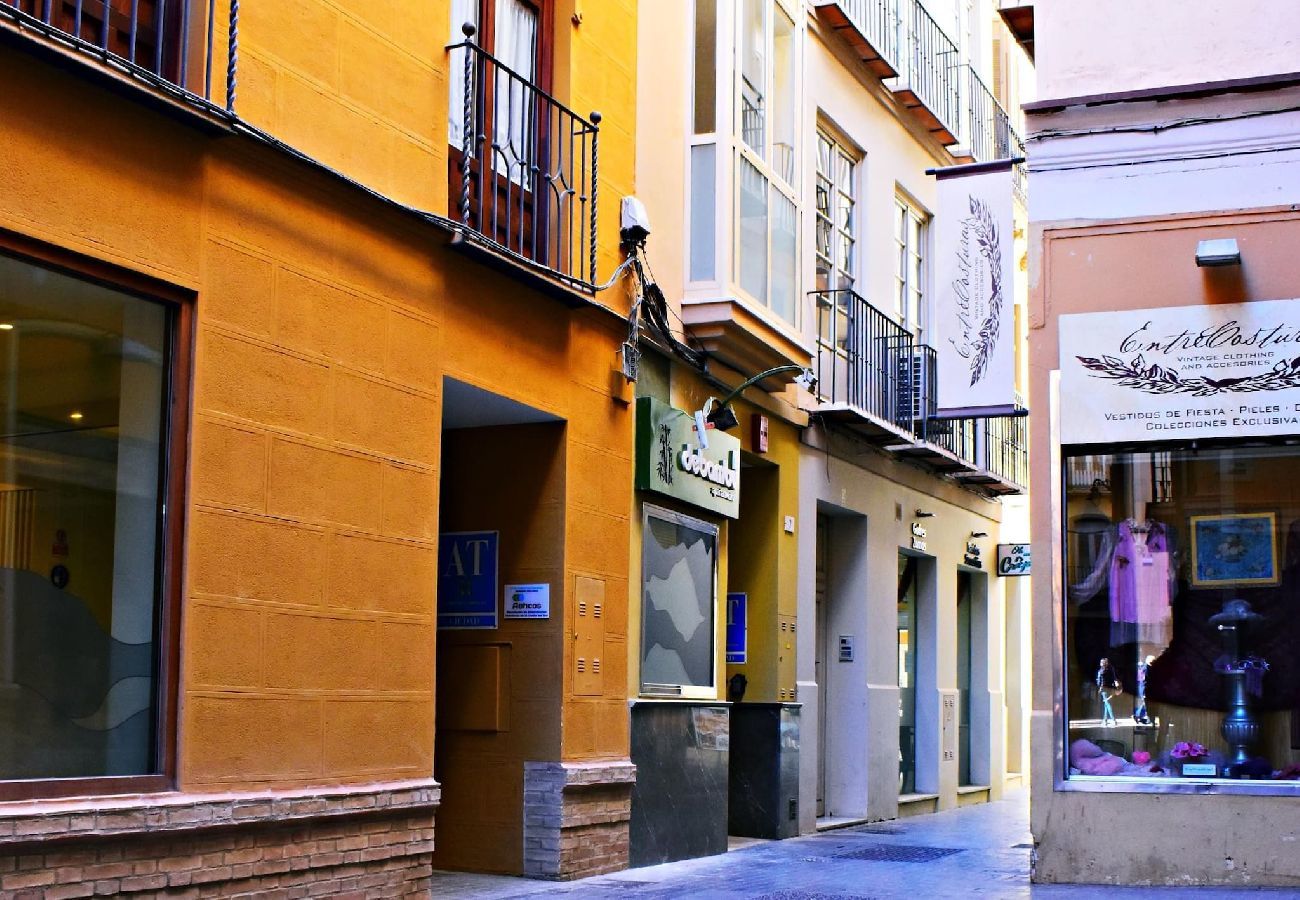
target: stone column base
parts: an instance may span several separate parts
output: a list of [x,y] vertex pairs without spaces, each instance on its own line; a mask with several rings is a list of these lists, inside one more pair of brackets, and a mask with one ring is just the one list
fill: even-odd
[[631,796],[636,769],[628,759],[611,761],[567,762],[526,762],[524,778],[524,874],[534,878],[565,880],[627,869],[628,863]]

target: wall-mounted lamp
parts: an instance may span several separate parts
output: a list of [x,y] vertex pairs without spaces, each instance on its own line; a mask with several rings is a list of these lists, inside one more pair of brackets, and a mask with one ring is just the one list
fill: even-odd
[[1241,253],[1236,239],[1230,238],[1203,240],[1198,242],[1196,252],[1196,262],[1198,267],[1209,267],[1232,266],[1241,265]]
[[745,389],[771,376],[790,371],[799,371],[800,375],[795,379],[795,383],[811,391],[816,386],[817,378],[810,368],[796,365],[783,365],[768,369],[747,379],[720,400],[713,397],[708,398],[700,410],[694,414],[701,449],[707,449],[708,444],[706,430],[710,426],[722,431],[729,431],[739,424],[738,418],[730,405]]
[[988,536],[988,533],[983,531],[973,531],[969,534],[972,539],[979,538],[983,538]]
[[925,511],[919,508],[915,510],[915,518],[929,518],[935,515],[933,512]]

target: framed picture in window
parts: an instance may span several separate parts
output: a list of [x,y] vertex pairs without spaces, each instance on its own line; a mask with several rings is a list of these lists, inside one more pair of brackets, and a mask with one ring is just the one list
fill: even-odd
[[1191,516],[1192,553],[1192,585],[1198,588],[1210,588],[1234,585],[1276,585],[1280,582],[1276,520],[1276,514],[1272,512]]

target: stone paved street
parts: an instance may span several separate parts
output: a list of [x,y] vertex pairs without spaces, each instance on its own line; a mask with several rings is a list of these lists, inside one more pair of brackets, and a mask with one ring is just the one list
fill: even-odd
[[573,900],[604,898],[643,900],[686,897],[714,900],[875,900],[879,898],[1052,897],[1193,897],[1203,900],[1232,897],[1297,896],[1292,889],[1126,888],[1091,886],[1031,886],[1029,879],[1028,795],[1022,789],[1001,801],[892,822],[847,828],[780,842],[752,842],[725,855],[649,867],[560,885],[499,876],[434,873],[433,895],[468,899],[564,896]]

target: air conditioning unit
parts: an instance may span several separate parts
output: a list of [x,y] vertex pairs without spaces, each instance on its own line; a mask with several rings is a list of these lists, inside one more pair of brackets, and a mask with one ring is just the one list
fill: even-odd
[[895,419],[897,425],[911,431],[921,431],[930,411],[934,387],[933,358],[923,348],[908,344],[897,349],[893,355],[894,361]]

